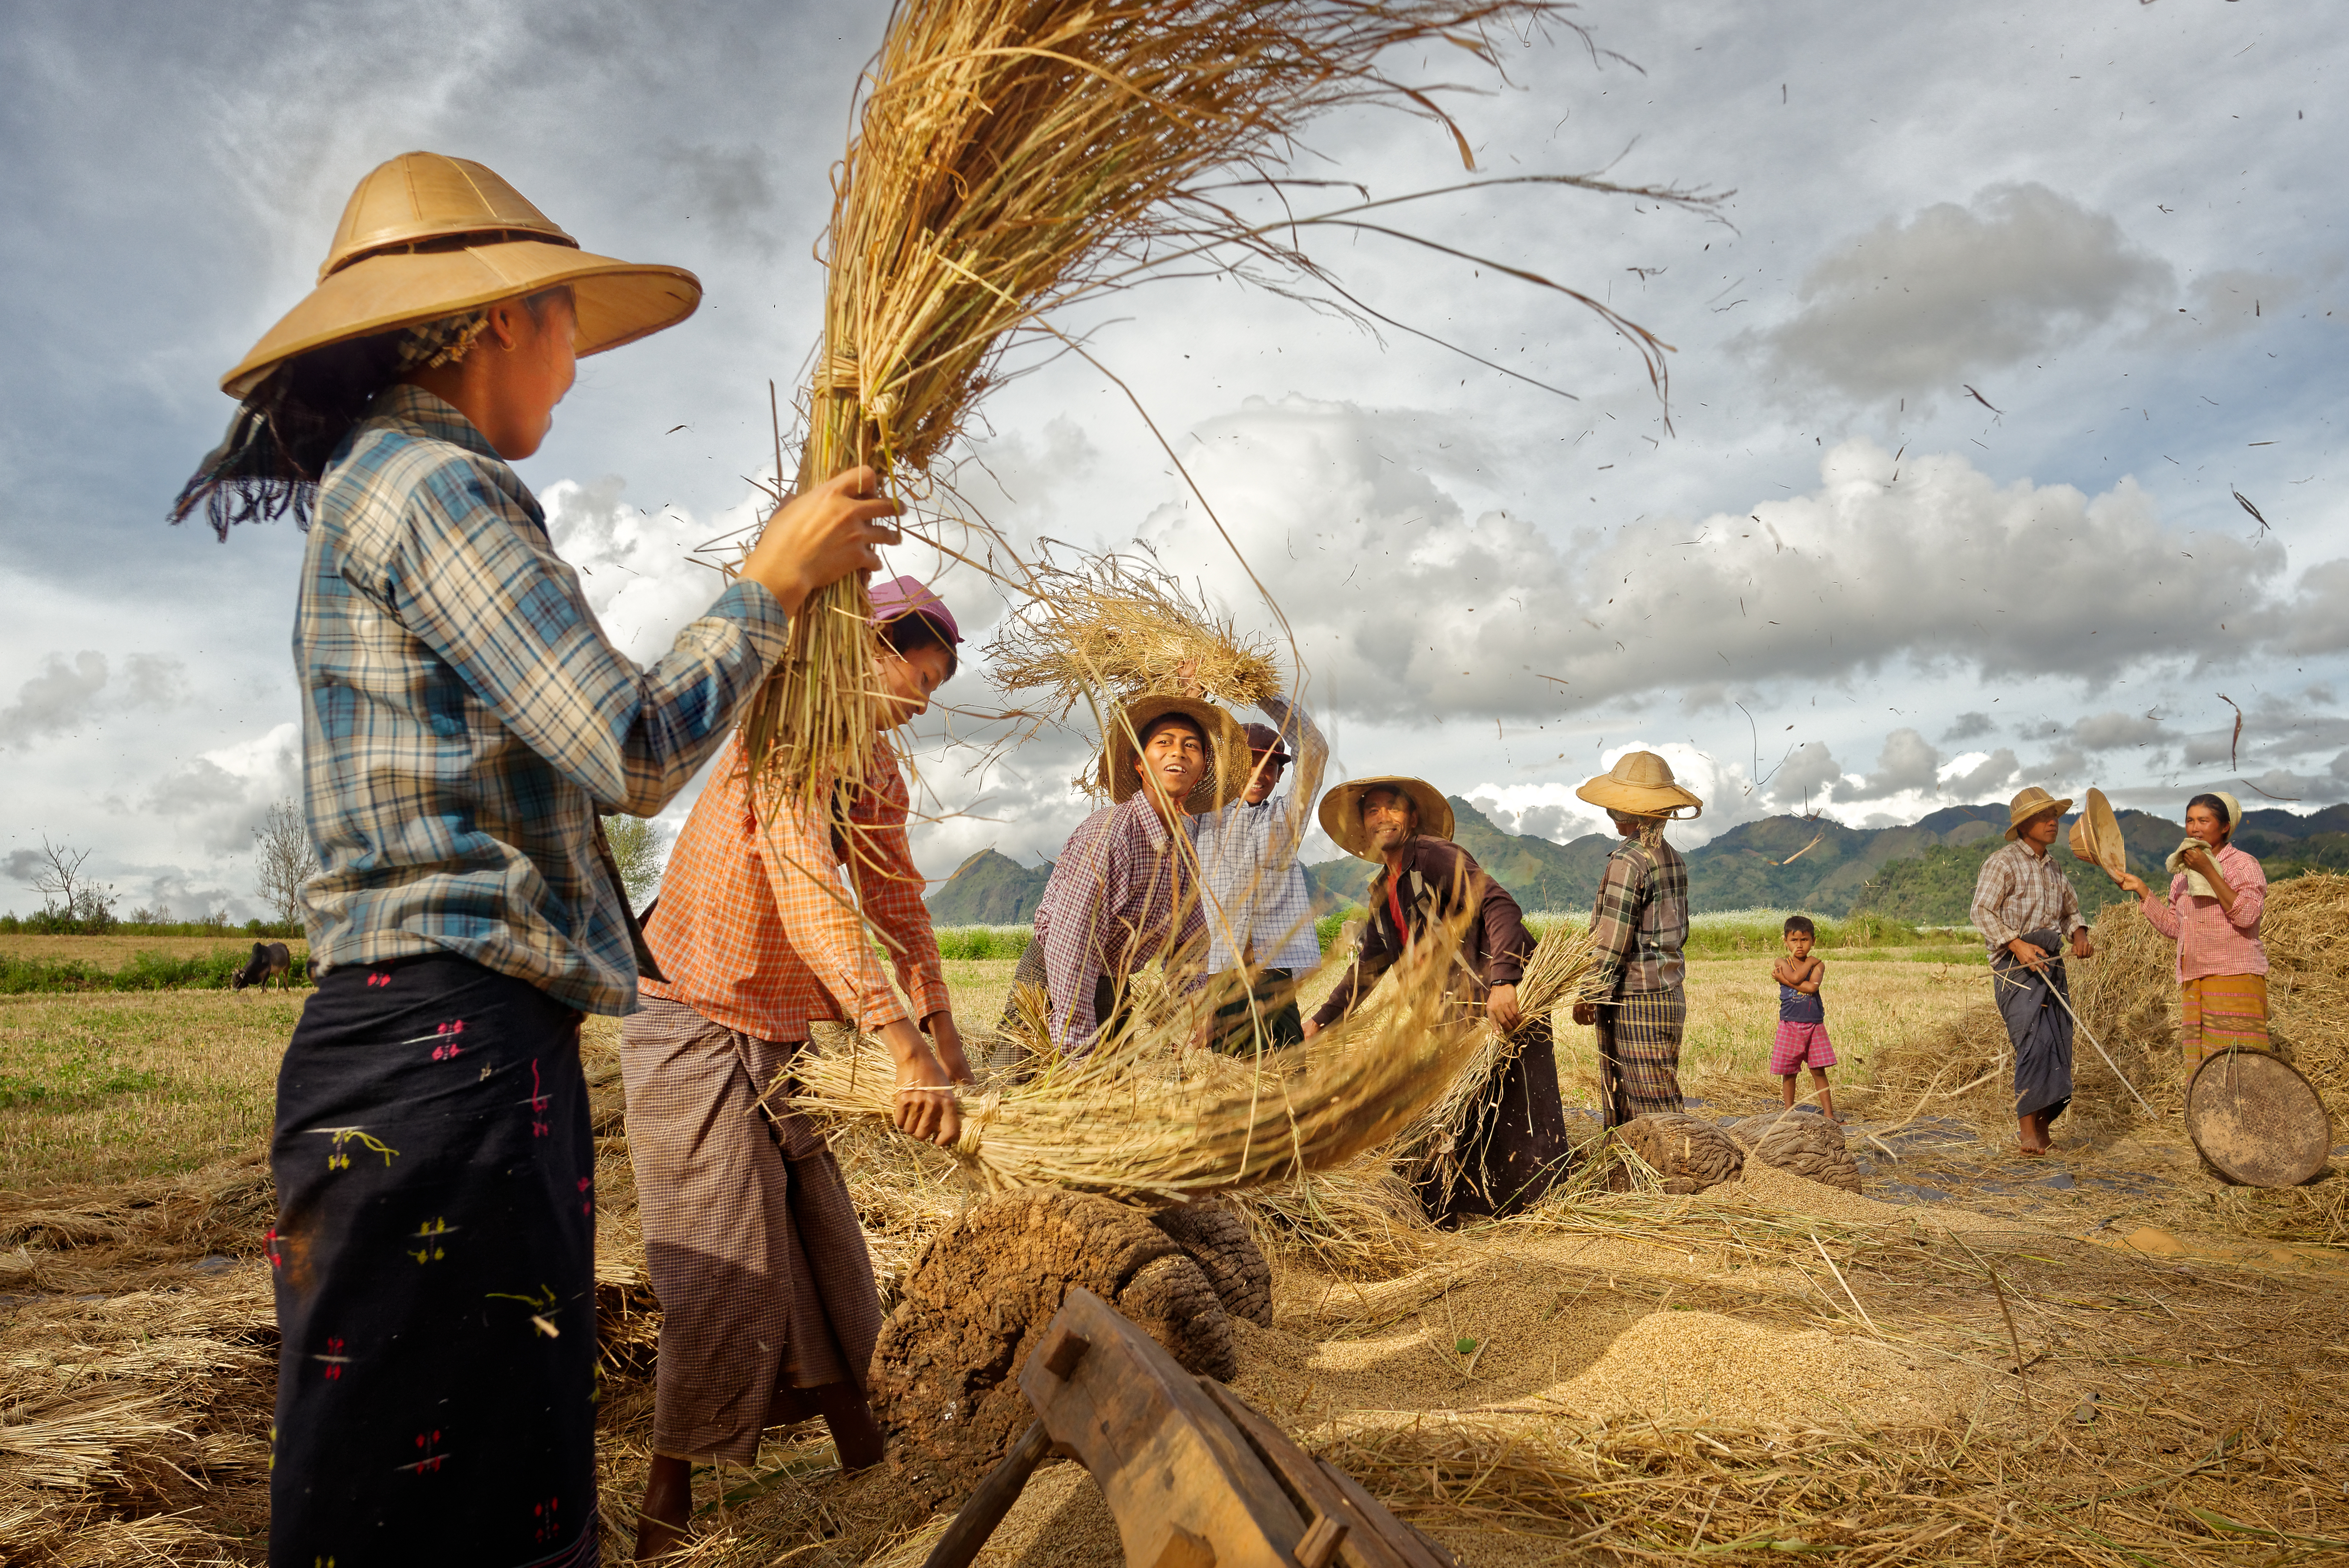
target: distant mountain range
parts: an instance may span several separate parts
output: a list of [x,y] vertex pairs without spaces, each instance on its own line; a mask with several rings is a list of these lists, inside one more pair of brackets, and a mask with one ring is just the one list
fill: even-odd
[[[1857,830],[1829,820],[1782,815],[1744,823],[1686,853],[1695,913],[1774,906],[1838,917],[1864,911],[1925,924],[1964,924],[1980,861],[2002,843],[2008,808],[1992,805],[1946,807],[1910,825]],[[1454,796],[1454,838],[1529,911],[1588,910],[1615,838],[1592,833],[1564,844],[1503,831],[1466,800]],[[940,924],[1014,924],[1030,920],[1050,874],[1050,863],[1030,869],[989,849],[968,858],[926,901]],[[2336,804],[2307,817],[2269,809],[2249,811],[2236,842],[2261,859],[2271,881],[2313,869],[2349,871],[2349,804]],[[2133,870],[2160,886],[2161,863],[2183,835],[2182,824],[2137,810],[2117,813]],[[1368,861],[1344,857],[1306,867],[1317,914],[1360,904],[1373,868]],[[2090,911],[2122,896],[2098,869],[2074,860],[2058,839],[2057,859]]]

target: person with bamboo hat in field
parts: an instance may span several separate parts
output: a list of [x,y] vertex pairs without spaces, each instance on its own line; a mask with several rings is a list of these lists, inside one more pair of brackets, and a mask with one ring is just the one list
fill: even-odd
[[2121,887],[2139,896],[2141,911],[2156,930],[2177,945],[2176,974],[2180,988],[2180,1036],[2184,1078],[2189,1082],[2204,1058],[2232,1049],[2270,1050],[2266,980],[2270,965],[2260,932],[2267,883],[2261,861],[2230,842],[2244,812],[2232,794],[2218,791],[2194,795],[2186,810],[2186,839],[2167,861],[2172,878],[2166,899],[2157,897],[2143,880],[2129,872],[2120,879]]
[[[863,1387],[882,1320],[877,1287],[853,1199],[823,1138],[802,1113],[773,1102],[791,1091],[791,1065],[816,1022],[844,1021],[884,1042],[895,1060],[900,1125],[949,1144],[960,1128],[952,1083],[971,1081],[905,826],[910,803],[905,773],[885,733],[863,779],[818,796],[751,779],[740,734],[725,747],[669,857],[645,936],[663,973],[626,1023],[622,1049],[629,1146],[652,1284],[662,1306],[648,1485],[638,1515],[637,1558],[653,1559],[682,1543],[694,1462],[751,1464],[766,1428],[823,1415],[846,1470],[879,1463],[884,1443]],[[959,632],[950,609],[918,579],[903,577],[870,589],[884,730],[916,718],[957,666]],[[910,1006],[890,987],[892,966]]]
[[874,546],[895,540],[870,469],[845,473],[776,511],[733,584],[649,667],[632,663],[607,640],[512,463],[539,449],[575,361],[681,322],[700,296],[690,273],[592,255],[486,167],[410,152],[367,174],[347,204],[317,284],[222,381],[239,405],[226,438],[181,491],[171,516],[203,515],[224,542],[233,523],[291,515],[309,528],[294,645],[302,696],[305,822],[322,866],[301,891],[317,985],[280,1066],[272,1150],[278,1219],[268,1238],[282,1345],[271,1466],[270,1562],[286,1568],[332,1562],[587,1564],[597,1561],[593,1159],[577,1029],[583,1014],[626,1015],[647,963],[597,815],[657,813],[707,760],[784,648],[791,616],[813,589],[878,562]]
[[1666,758],[1651,751],[1628,751],[1609,770],[1577,788],[1577,797],[1606,810],[1621,840],[1606,861],[1590,925],[1594,968],[1572,1015],[1576,1023],[1595,1026],[1600,1068],[1603,1126],[1618,1127],[1640,1116],[1684,1109],[1677,1068],[1686,1013],[1683,952],[1689,930],[1688,878],[1685,861],[1663,837],[1666,823],[1685,810],[1691,820],[1702,813],[1702,800],[1676,781]]
[[1176,988],[1195,991],[1202,983],[1207,926],[1199,887],[1195,818],[1238,797],[1246,787],[1248,751],[1245,736],[1228,714],[1199,699],[1177,696],[1144,696],[1127,702],[1110,717],[1099,781],[1114,804],[1093,813],[1071,836],[1056,863],[1034,917],[1034,942],[1042,945],[1050,1044],[1063,1055],[1085,1055],[1104,1037],[1115,1034],[1124,1014],[1128,979],[1154,959],[1162,960]]
[[[1515,898],[1452,839],[1454,818],[1444,795],[1421,779],[1385,775],[1341,783],[1323,797],[1319,820],[1332,840],[1350,853],[1377,864],[1365,897],[1369,913],[1350,966],[1304,1029],[1308,1039],[1350,1015],[1413,944],[1454,939],[1454,995],[1464,1006],[1481,1009],[1496,1030],[1517,1037],[1518,1048],[1475,1109],[1454,1161],[1460,1181],[1423,1180],[1417,1192],[1430,1217],[1442,1222],[1514,1212],[1539,1199],[1563,1171],[1568,1151],[1548,1018],[1522,1015],[1516,988],[1535,945]],[[1463,922],[1456,940],[1447,934],[1455,920]]]
[[1996,1000],[2013,1047],[2015,1101],[2021,1154],[2036,1158],[2051,1150],[2050,1127],[2069,1105],[2073,1091],[2073,1023],[2061,948],[2067,935],[2075,956],[2085,960],[2095,953],[2075,892],[2049,852],[2070,799],[2057,799],[2035,785],[2021,791],[2011,800],[2007,843],[1986,858],[1978,875],[1970,919],[1987,943]]
[[[1292,731],[1300,758],[1293,758],[1279,730],[1259,723],[1244,727],[1252,766],[1243,797],[1200,817],[1197,836],[1209,924],[1208,985],[1224,997],[1213,1025],[1216,1047],[1237,1055],[1296,1044],[1304,1037],[1295,984],[1320,963],[1309,888],[1297,855],[1327,762],[1328,746],[1307,713],[1277,695],[1260,699],[1265,711]],[[1280,792],[1281,777],[1291,760],[1300,761],[1296,779],[1287,793]]]

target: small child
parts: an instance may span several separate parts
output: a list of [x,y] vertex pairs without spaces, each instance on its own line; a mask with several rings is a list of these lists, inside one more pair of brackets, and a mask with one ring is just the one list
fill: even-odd
[[1796,1103],[1796,1081],[1801,1068],[1807,1063],[1822,1110],[1830,1121],[1836,1119],[1826,1069],[1837,1062],[1826,1030],[1821,988],[1826,965],[1811,955],[1816,934],[1811,919],[1798,914],[1786,918],[1782,935],[1787,952],[1772,971],[1780,986],[1779,1021],[1770,1070],[1782,1078],[1785,1105],[1791,1108]]

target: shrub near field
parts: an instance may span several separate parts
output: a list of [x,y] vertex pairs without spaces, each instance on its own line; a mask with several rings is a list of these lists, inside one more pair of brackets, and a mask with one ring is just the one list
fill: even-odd
[[[230,990],[233,975],[248,963],[252,948],[210,945],[203,951],[176,954],[139,945],[124,959],[119,950],[140,939],[47,938],[47,952],[0,954],[0,995],[88,991]],[[295,988],[308,985],[306,951],[299,944],[287,944],[292,952],[290,977]],[[78,951],[101,946],[112,949],[81,956]]]

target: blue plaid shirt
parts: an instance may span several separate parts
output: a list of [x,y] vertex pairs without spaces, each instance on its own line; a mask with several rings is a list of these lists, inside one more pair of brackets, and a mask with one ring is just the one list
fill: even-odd
[[788,615],[762,586],[737,582],[647,669],[614,648],[583,597],[574,571],[554,553],[537,500],[463,415],[430,393],[400,384],[382,393],[326,467],[308,541],[293,647],[302,686],[305,813],[322,870],[302,888],[314,971],[440,952],[458,954],[587,1012],[619,1016],[634,1008],[637,976],[621,899],[595,844],[597,814],[652,814],[669,802],[718,746],[786,644]]

